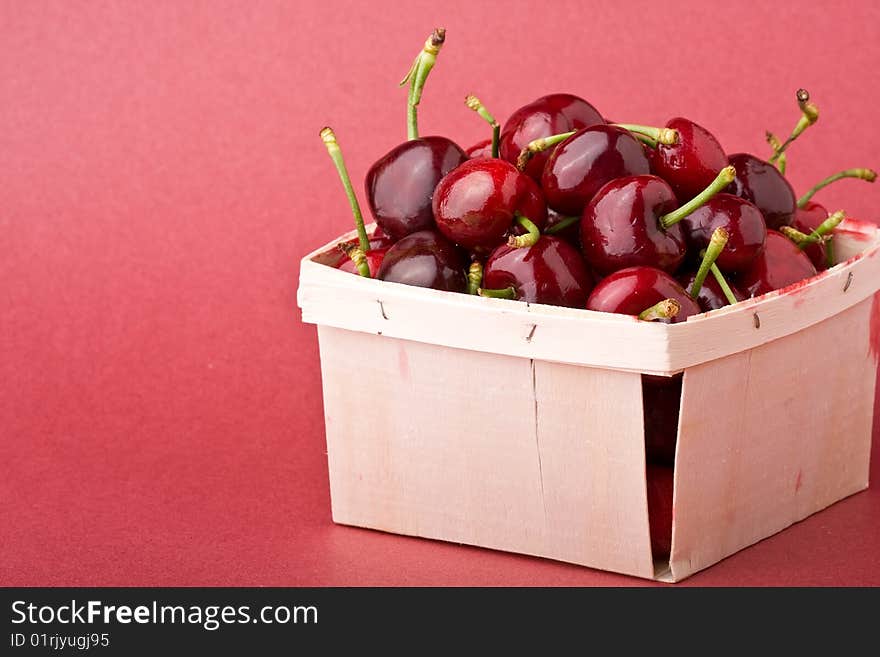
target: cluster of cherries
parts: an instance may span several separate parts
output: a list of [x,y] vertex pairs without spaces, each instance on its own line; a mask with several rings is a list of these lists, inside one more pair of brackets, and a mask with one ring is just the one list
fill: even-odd
[[[786,148],[819,117],[805,90],[796,94],[801,116],[785,142],[768,133],[772,154],[768,160],[747,153],[727,154],[712,133],[685,117],[672,118],[663,128],[610,122],[586,100],[570,94],[546,95],[516,110],[502,128],[475,96],[465,102],[492,126],[492,137],[465,150],[444,136],[418,136],[417,109],[424,84],[444,41],[445,30],[433,31],[402,84],[409,83],[407,140],[376,161],[366,174],[366,196],[378,229],[369,237],[333,131],[326,127],[320,133],[337,167],[354,212],[359,238],[339,246],[347,255],[339,268],[381,280],[454,292],[631,315],[644,320],[674,322],[797,283],[833,264],[831,233],[843,217],[811,201],[814,192],[837,179],[851,177],[873,181],[877,174],[868,169],[851,169],[827,178],[799,200],[785,176]],[[668,463],[674,454],[675,430],[669,417],[658,417],[649,433],[649,455],[658,463]],[[681,380],[646,387],[646,396],[656,395],[656,408],[676,408]],[[671,508],[671,470],[662,477],[669,482],[662,506]],[[654,552],[668,552],[667,538],[656,538]]]

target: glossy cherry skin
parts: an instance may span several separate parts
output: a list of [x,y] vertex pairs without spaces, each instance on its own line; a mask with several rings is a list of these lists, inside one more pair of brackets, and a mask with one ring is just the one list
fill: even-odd
[[464,151],[449,139],[434,136],[411,140],[399,145],[372,165],[366,176],[365,182],[368,204],[377,223],[390,236],[397,239],[414,232],[434,227],[431,205],[434,189],[443,176],[468,159]]
[[719,142],[708,130],[688,119],[677,116],[666,123],[666,127],[677,130],[679,134],[679,140],[673,145],[659,144],[656,149],[652,149],[652,168],[654,173],[668,182],[682,203],[696,196],[710,184],[721,170],[728,165],[728,159]]
[[720,193],[681,221],[688,245],[695,257],[707,247],[714,231],[720,227],[727,230],[729,237],[727,244],[718,257],[716,263],[723,272],[733,273],[746,270],[764,247],[767,229],[762,213],[755,206],[744,199],[730,194]]
[[388,250],[376,275],[381,280],[446,291],[465,292],[467,285],[465,273],[465,260],[462,253],[436,230],[426,230],[413,233],[403,238]]
[[629,267],[638,266],[656,267],[672,273],[680,266],[685,256],[686,244],[682,227],[677,223],[665,231],[660,224],[659,217],[679,207],[671,186],[657,176],[641,175],[613,180],[602,187],[585,208],[580,223],[581,246],[588,263],[602,275]]
[[[809,202],[802,208],[798,208],[791,222],[791,226],[799,231],[808,235],[815,230],[828,218],[829,214],[825,207],[817,203]],[[816,268],[821,271],[827,269],[827,251],[825,243],[817,242],[806,247],[802,250],[810,259]]]
[[433,198],[433,212],[438,229],[449,239],[463,247],[476,252],[487,252],[502,242],[512,227],[515,215],[519,214],[529,219],[542,229],[546,222],[547,213],[543,196],[536,183],[509,163],[501,159],[484,158],[469,160],[445,176],[436,187]]
[[479,142],[470,147],[465,150],[466,155],[471,159],[480,158],[487,158],[491,157],[491,151],[492,139],[487,139]]
[[590,310],[638,316],[641,312],[666,299],[673,299],[679,303],[681,308],[678,314],[671,320],[660,320],[669,323],[678,323],[684,321],[689,317],[701,313],[700,308],[675,279],[664,271],[651,267],[638,266],[628,268],[612,273],[600,281],[594,288],[587,301],[586,308]]
[[790,184],[775,166],[750,154],[740,153],[729,156],[728,162],[736,169],[736,178],[724,191],[743,198],[754,204],[762,213],[768,228],[776,229],[789,223],[796,210],[796,199],[794,191]]
[[[373,234],[369,238],[370,250],[381,250],[384,252],[394,244],[394,240],[384,234],[378,226],[374,230]],[[334,256],[328,263],[331,267],[342,268],[353,261],[340,249],[336,249]],[[359,240],[356,236],[342,243],[347,246],[359,246]]]
[[[530,142],[537,139],[605,123],[604,119],[590,103],[576,96],[569,94],[551,94],[540,98],[518,109],[512,114],[504,125],[500,137],[499,153],[501,157],[514,165],[520,153]],[[540,180],[549,152],[535,154],[524,171],[536,181]]]
[[750,268],[736,277],[736,284],[742,292],[753,297],[797,283],[816,275],[817,271],[810,260],[789,238],[774,230],[768,230],[764,251],[756,259]]
[[[378,272],[389,248],[382,248],[380,249],[372,249],[365,254],[371,277],[376,278]],[[347,257],[338,268],[343,271],[346,271],[350,273],[359,274],[358,269],[354,262],[351,258]]]
[[674,462],[678,428],[683,375],[679,374],[671,377],[642,375],[643,411],[644,411],[646,455],[650,462],[666,464],[672,466]]
[[561,213],[571,215],[581,214],[584,208],[600,188],[613,179],[650,173],[650,165],[641,142],[626,130],[608,125],[595,125],[579,131],[558,145],[549,157],[543,171],[541,184],[548,206]]
[[[720,286],[714,276],[710,272],[699,291],[696,300],[698,304],[703,312],[722,308],[729,304]],[[693,284],[697,272],[693,271],[688,273],[682,274],[677,277],[683,288],[689,292]],[[737,287],[728,280],[728,285],[737,301],[741,301],[747,298]]]
[[500,246],[491,253],[485,264],[482,286],[487,289],[501,289],[513,286],[516,291],[516,299],[533,303],[570,307],[583,308],[592,287],[592,280],[579,252],[565,241],[555,237],[544,235],[532,247],[516,248],[505,245]]
[[648,464],[646,468],[647,486],[647,496],[652,555],[654,559],[665,559],[669,557],[671,550],[672,536],[674,489],[674,471],[672,467],[662,465]]

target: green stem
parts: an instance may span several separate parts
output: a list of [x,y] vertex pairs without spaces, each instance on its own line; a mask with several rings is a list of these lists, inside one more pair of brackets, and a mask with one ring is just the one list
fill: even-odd
[[675,317],[681,309],[680,303],[673,299],[666,299],[643,311],[638,315],[638,319],[645,321],[653,321],[663,319],[670,319]]
[[658,146],[658,141],[646,135],[638,133],[631,133],[634,137],[651,148],[655,150]]
[[841,210],[831,214],[812,232],[798,246],[802,249],[810,244],[822,241],[824,237],[830,233],[842,222],[845,217],[845,212]]
[[365,253],[370,250],[370,244],[366,231],[362,214],[339,146],[334,131],[329,127],[325,127],[320,131],[320,135],[335,166],[346,193],[355,221],[360,248]]
[[818,183],[799,199],[797,203],[798,208],[803,208],[818,191],[836,181],[846,178],[854,178],[863,180],[873,183],[877,177],[877,173],[871,169],[867,168],[854,168],[838,172],[826,178]]
[[678,131],[668,128],[661,128],[636,124],[629,124],[615,123],[614,126],[622,128],[638,135],[643,135],[648,137],[656,143],[667,145],[673,145],[677,143],[679,139]]
[[726,299],[730,305],[736,304],[738,301],[724,276],[716,264],[712,264],[710,270],[718,283]]
[[477,295],[482,282],[483,272],[483,266],[480,262],[475,260],[470,266],[467,274],[468,284],[467,293],[471,295]]
[[580,217],[576,216],[569,216],[571,217],[566,217],[558,223],[548,228],[544,232],[545,235],[553,235],[561,232],[580,221]]
[[659,222],[664,229],[668,229],[673,225],[688,216],[702,206],[726,187],[735,179],[736,172],[733,166],[727,166],[721,170],[711,184],[693,199],[671,212],[660,217]]
[[530,160],[534,155],[550,148],[560,143],[569,137],[575,134],[576,130],[571,132],[562,133],[534,140],[527,145],[519,154],[516,165],[520,171],[524,171]]
[[831,238],[826,244],[827,267],[830,268],[835,265],[834,246],[834,242]]
[[512,286],[500,289],[487,289],[479,288],[477,294],[483,297],[505,299],[516,300],[516,289]]
[[488,111],[479,99],[472,95],[467,95],[465,101],[466,105],[473,110],[492,127],[491,157],[498,158],[499,155],[500,125],[497,121]]
[[365,253],[360,247],[343,243],[339,243],[338,248],[346,254],[354,263],[360,275],[366,278],[371,278],[369,266]]
[[781,226],[779,231],[800,247],[800,245],[808,239],[808,235],[790,226]]
[[727,244],[729,237],[728,231],[722,227],[717,227],[713,233],[704,254],[699,268],[689,292],[690,296],[694,299],[696,299],[712,266]]
[[818,108],[810,101],[809,93],[804,89],[798,89],[796,95],[798,103],[802,113],[797,124],[788,138],[775,151],[769,162],[773,163],[778,159],[791,143],[793,143],[804,131],[818,120],[819,114]]
[[435,28],[425,43],[422,50],[416,57],[411,68],[400,84],[401,87],[408,82],[410,84],[408,96],[407,113],[407,128],[408,140],[419,139],[418,127],[417,110],[425,83],[429,73],[435,65],[437,56],[445,40],[445,28]]
[[[771,147],[774,153],[781,147],[781,142],[778,137],[767,130],[766,135],[766,140]],[[786,170],[787,158],[784,153],[779,155],[775,165],[781,174],[784,175]]]
[[540,229],[530,220],[522,215],[516,215],[514,220],[527,230],[527,233],[516,236],[511,235],[508,239],[508,246],[516,248],[524,248],[534,246],[541,237]]

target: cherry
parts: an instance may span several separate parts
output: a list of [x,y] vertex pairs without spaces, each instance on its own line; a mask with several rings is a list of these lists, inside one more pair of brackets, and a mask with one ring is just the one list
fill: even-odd
[[511,164],[501,159],[485,158],[469,160],[445,176],[438,184],[433,196],[433,214],[438,228],[450,240],[472,251],[487,252],[499,244],[510,229],[516,216],[526,217],[540,229],[546,222],[546,207],[540,189],[529,177],[521,173]]
[[718,258],[717,263],[720,269],[726,272],[737,272],[747,269],[763,248],[767,230],[763,216],[757,207],[742,198],[721,192],[681,221],[689,247],[696,252],[707,247],[714,230],[719,227],[725,228],[729,235],[727,245]]
[[466,155],[469,159],[484,158],[492,157],[492,138],[478,142],[465,150]]
[[464,271],[465,263],[460,251],[436,230],[425,230],[413,233],[403,238],[388,250],[376,276],[380,280],[447,291],[464,292],[467,286],[466,277]]
[[646,468],[647,496],[652,553],[653,559],[667,559],[671,553],[672,535],[672,528],[674,513],[673,503],[674,497],[674,472],[673,468],[661,465],[648,464]]
[[[361,250],[360,255],[353,255],[346,257],[338,267],[340,270],[352,273],[359,273],[358,263],[358,259],[361,255],[365,258],[371,277],[376,277],[389,247],[382,248],[373,248],[364,254]],[[357,247],[350,249],[350,252],[354,252]],[[343,248],[342,244],[339,248]]]
[[768,230],[764,251],[755,259],[750,268],[736,277],[735,282],[742,292],[754,297],[770,291],[783,288],[816,275],[817,271],[808,257],[790,240],[784,235],[774,230]]
[[[698,304],[703,312],[719,309],[731,304],[731,300],[728,299],[720,283],[713,275],[705,279],[698,293],[696,300]],[[684,289],[690,290],[694,283],[697,273],[696,271],[681,274],[677,278]],[[728,283],[728,286],[734,298],[734,302],[745,300],[746,296],[736,287]]]
[[673,144],[659,144],[652,151],[652,164],[653,172],[668,182],[673,189],[678,199],[682,202],[696,195],[712,182],[720,170],[728,164],[727,157],[717,139],[707,130],[689,119],[678,117],[667,122],[666,127],[678,131],[679,139]]
[[387,234],[397,239],[414,232],[434,227],[431,205],[434,189],[443,177],[468,159],[467,154],[457,145],[445,137],[431,136],[405,142],[397,146],[371,166],[366,177],[365,184],[369,206],[376,221]]
[[515,299],[528,302],[569,307],[583,308],[588,295],[592,289],[592,280],[578,251],[569,244],[558,238],[544,235],[534,245],[524,248],[518,248],[507,245],[498,246],[489,256],[484,269],[481,296],[488,296]]
[[[602,116],[589,102],[570,94],[551,94],[540,98],[516,110],[504,125],[500,138],[500,156],[512,164],[516,163],[521,151],[531,142],[536,139],[604,123]],[[549,153],[542,153],[534,157],[524,171],[535,180],[540,180]]]
[[[808,235],[815,230],[828,218],[829,214],[825,207],[809,200],[804,206],[798,208],[790,224],[796,230]],[[817,269],[823,270],[829,267],[828,253],[825,242],[820,241],[806,246],[803,250]]]
[[748,153],[739,153],[730,156],[728,161],[736,170],[736,178],[726,191],[753,203],[762,213],[768,228],[776,229],[789,223],[796,210],[796,198],[792,187],[775,166]]
[[650,173],[650,165],[641,142],[624,129],[608,125],[595,125],[578,131],[557,146],[546,162],[541,179],[541,184],[548,205],[558,212],[570,215],[582,213],[585,206],[602,186],[613,179]]
[[649,461],[671,465],[674,464],[678,428],[683,376],[681,374],[671,377],[642,375],[643,408],[644,412],[646,455]]
[[639,316],[648,308],[670,298],[679,304],[680,310],[669,322],[677,323],[701,312],[700,308],[679,283],[666,272],[652,267],[636,266],[617,271],[609,275],[597,284],[587,300],[586,308],[590,310]]

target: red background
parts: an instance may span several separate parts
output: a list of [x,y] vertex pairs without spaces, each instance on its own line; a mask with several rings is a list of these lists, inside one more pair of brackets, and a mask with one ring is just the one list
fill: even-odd
[[[329,2],[7,2],[0,5],[0,426],[0,585],[307,585],[418,584],[633,585],[640,580],[538,559],[336,526],[331,523],[315,328],[301,324],[295,302],[299,257],[351,227],[347,205],[317,132],[325,123],[335,127],[357,186],[370,163],[405,137],[405,92],[395,86],[433,26],[448,27],[447,43],[428,83],[420,116],[423,133],[445,133],[465,146],[488,135],[486,127],[461,102],[467,92],[476,93],[500,119],[542,93],[578,92],[616,120],[658,123],[682,113],[712,129],[729,151],[765,152],[764,129],[787,134],[797,117],[793,91],[806,86],[823,112],[819,123],[789,151],[789,176],[798,190],[843,167],[880,165],[876,118],[879,9],[863,2],[698,3],[623,3]],[[687,584],[880,584],[880,489],[875,486],[689,579]],[[829,207],[876,221],[880,187],[847,180],[818,197]]]

